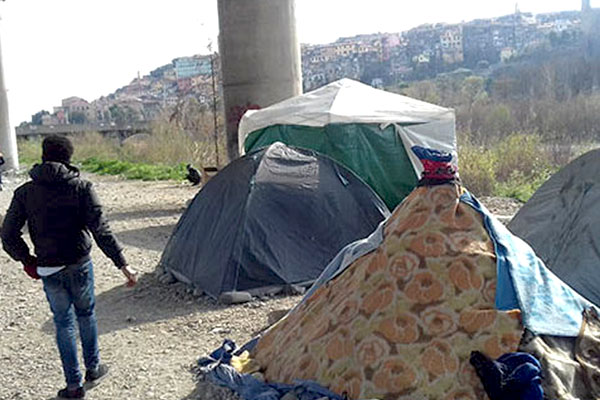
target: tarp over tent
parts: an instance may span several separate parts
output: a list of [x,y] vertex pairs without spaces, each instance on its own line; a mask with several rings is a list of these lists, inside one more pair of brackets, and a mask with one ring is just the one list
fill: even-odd
[[421,175],[422,167],[417,157],[409,149],[416,145],[427,148],[432,148],[453,154],[456,164],[455,116],[452,110],[389,92],[382,91],[349,79],[342,79],[309,93],[286,100],[261,110],[248,110],[241,120],[239,130],[239,141],[242,151],[250,152],[278,141],[294,146],[311,149],[330,157],[353,171],[369,184],[392,210],[414,188]]
[[243,291],[271,286],[303,283],[315,280],[328,263],[342,247],[355,240],[370,234],[389,213],[384,203],[368,186],[352,173],[332,160],[309,150],[290,148],[281,143],[275,143],[267,148],[254,152],[234,161],[208,182],[196,196],[180,219],[162,255],[160,265],[179,279],[194,286],[215,297],[226,291]]
[[519,211],[508,225],[509,229],[529,243],[553,272],[582,295],[595,304],[600,306],[600,206],[600,150],[593,150],[575,160],[563,168],[540,187],[532,197]]

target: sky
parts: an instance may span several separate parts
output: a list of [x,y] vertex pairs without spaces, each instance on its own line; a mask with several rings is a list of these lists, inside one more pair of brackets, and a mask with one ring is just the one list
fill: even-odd
[[[90,101],[109,94],[132,81],[139,74],[144,75],[177,57],[208,53],[207,47],[211,42],[216,50],[218,30],[217,0],[5,0],[0,3],[0,39],[11,126],[30,120],[30,116],[43,109],[50,111],[64,98],[78,96]],[[515,11],[515,0],[416,0],[296,0],[297,32],[301,43],[329,43],[341,37],[380,32],[401,32],[425,23],[445,22],[452,23],[508,14]],[[522,0],[517,3],[521,11],[537,13],[581,9],[581,0]],[[600,0],[592,0],[592,6],[600,8]]]

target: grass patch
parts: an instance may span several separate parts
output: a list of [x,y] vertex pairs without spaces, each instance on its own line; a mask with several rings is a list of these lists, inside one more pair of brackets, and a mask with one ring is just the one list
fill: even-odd
[[19,162],[24,165],[28,167],[36,163],[40,162],[42,153],[41,144],[41,140],[31,140],[19,139],[17,143],[18,152],[19,158]]
[[[151,134],[147,135],[139,135],[136,140],[127,140],[122,143],[115,139],[106,138],[97,133],[89,133],[71,137],[75,150],[73,157],[73,164],[80,166],[83,171],[106,175],[118,175],[128,179],[149,180],[184,180],[187,173],[185,165],[189,163],[201,170],[205,166],[217,166],[215,153],[214,142],[209,130],[204,130],[193,133],[186,131],[177,124],[162,121],[154,124]],[[21,163],[28,168],[41,161],[41,140],[26,140],[20,139],[17,144]],[[219,142],[219,167],[223,167],[227,163],[225,154],[226,150],[225,139],[221,138]]]
[[185,164],[181,163],[174,166],[159,164],[136,163],[127,161],[113,160],[103,160],[93,157],[82,161],[80,164],[82,170],[102,175],[118,175],[128,179],[135,179],[147,181],[156,180],[184,180],[186,173]]
[[525,177],[525,175],[519,171],[515,171],[506,181],[496,183],[493,195],[497,196],[514,198],[524,203],[528,201],[539,188],[542,184],[546,182],[558,168],[553,170],[549,169],[545,171],[541,171],[534,176],[530,177]]
[[542,143],[540,137],[535,135],[513,134],[492,146],[485,148],[473,145],[467,141],[462,142],[459,148],[459,172],[462,180],[466,187],[476,195],[480,196],[485,195],[511,197],[523,202],[528,201],[538,188],[554,173],[562,166],[552,162],[552,156],[547,146]]

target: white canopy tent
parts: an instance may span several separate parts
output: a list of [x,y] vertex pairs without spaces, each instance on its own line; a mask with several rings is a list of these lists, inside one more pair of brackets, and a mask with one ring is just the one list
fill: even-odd
[[[342,79],[308,93],[288,99],[261,110],[248,110],[240,121],[239,132],[240,151],[243,155],[245,148],[244,144],[248,135],[273,125],[292,125],[312,127],[323,127],[330,124],[378,124],[384,127],[394,124],[407,150],[416,145],[452,153],[456,162],[455,114],[452,109],[445,108],[397,94],[380,90],[350,79]],[[418,177],[423,168],[412,151],[407,151]]]

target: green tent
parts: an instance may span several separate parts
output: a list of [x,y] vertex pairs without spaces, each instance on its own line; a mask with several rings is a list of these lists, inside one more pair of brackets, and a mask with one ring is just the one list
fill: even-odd
[[289,145],[314,150],[335,160],[356,173],[375,190],[391,210],[414,188],[422,171],[422,166],[410,149],[415,145],[452,153],[456,157],[455,118],[452,110],[377,89],[349,79],[342,79],[309,93],[286,100],[261,110],[247,111],[240,122],[239,137],[242,153],[253,151],[279,141]]

